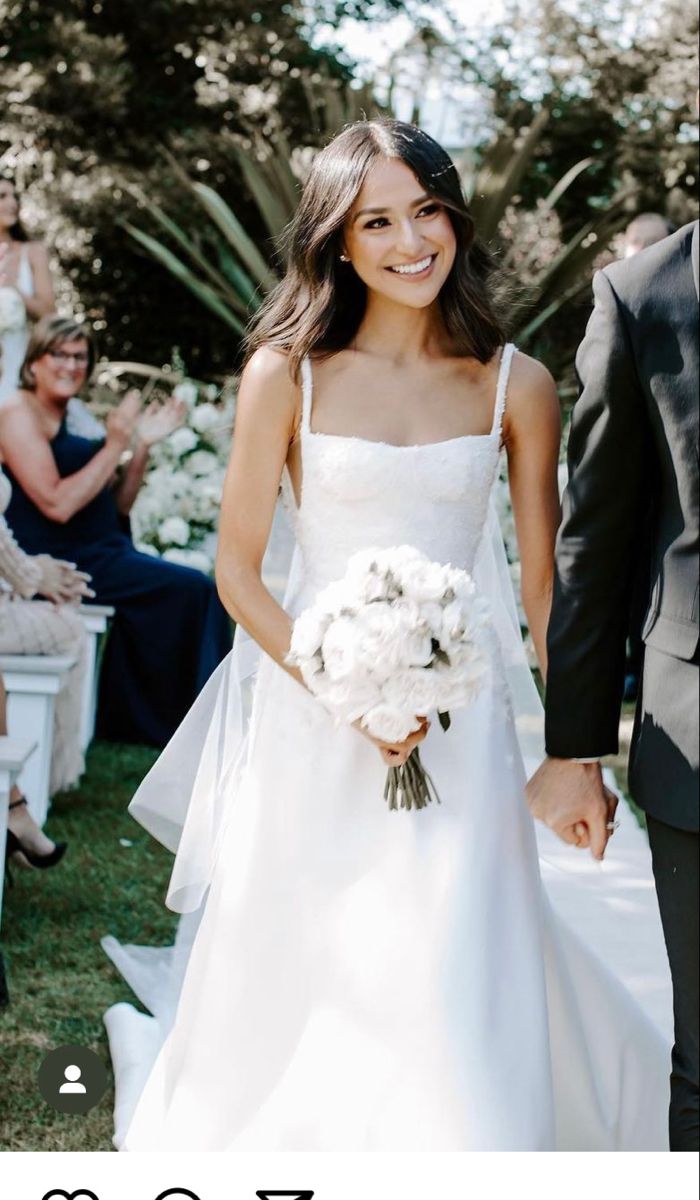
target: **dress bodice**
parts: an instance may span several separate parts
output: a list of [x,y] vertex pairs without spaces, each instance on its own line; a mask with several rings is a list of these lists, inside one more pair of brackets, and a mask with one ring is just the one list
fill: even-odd
[[26,245],[22,245],[20,249],[17,276],[17,286],[25,296],[33,296],[35,290],[33,272]]
[[[6,403],[17,391],[20,370],[29,338],[29,323],[25,312],[23,327],[5,331],[0,337],[0,405]],[[26,245],[22,245],[20,249],[16,281],[17,288],[26,296],[32,296],[35,292],[33,273]]]
[[492,428],[487,435],[466,435],[433,443],[402,446],[350,436],[312,432],[311,423],[313,380],[309,359],[303,361],[303,397],[300,435],[303,482],[299,506],[295,501],[289,474],[285,469],[282,485],[282,499],[293,526],[301,559],[304,599],[344,573],[349,557],[359,549],[411,544],[435,560],[472,571],[486,521],[490,496],[498,465],[502,422],[514,345],[504,347],[499,371]]

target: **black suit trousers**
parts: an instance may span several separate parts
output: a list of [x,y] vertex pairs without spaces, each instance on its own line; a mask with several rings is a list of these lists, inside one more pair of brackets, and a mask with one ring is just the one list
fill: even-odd
[[658,900],[673,982],[675,1042],[672,1055],[670,1116],[669,1120],[670,1150],[698,1151],[699,1146],[699,877],[700,834],[669,826],[646,814]]

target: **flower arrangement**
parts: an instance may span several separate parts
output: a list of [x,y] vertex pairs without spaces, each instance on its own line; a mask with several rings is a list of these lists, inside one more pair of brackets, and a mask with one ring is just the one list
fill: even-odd
[[229,398],[221,399],[217,387],[204,387],[187,378],[176,386],[173,394],[187,404],[187,417],[184,424],[168,437],[153,447],[149,469],[132,511],[132,526],[135,544],[140,551],[162,557],[167,560],[209,572],[213,569],[218,521],[225,468],[230,446],[234,402]]
[[[341,724],[359,722],[374,737],[389,743],[400,743],[421,726],[419,719],[437,710],[443,730],[450,727],[449,709],[469,705],[479,692],[488,663],[486,632],[490,622],[488,607],[467,572],[431,561],[412,546],[363,550],[350,559],[344,578],[327,586],[294,623],[288,662],[299,669],[307,686]],[[403,766],[389,769],[385,790],[390,809],[423,807],[438,796],[416,748]]]

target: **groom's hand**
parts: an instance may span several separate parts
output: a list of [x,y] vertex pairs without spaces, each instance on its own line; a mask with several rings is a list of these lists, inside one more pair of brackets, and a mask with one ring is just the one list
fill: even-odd
[[563,840],[576,846],[589,848],[595,859],[603,860],[618,799],[604,786],[600,763],[579,763],[572,760],[547,758],[530,780],[527,787],[527,798],[532,815],[550,828]]

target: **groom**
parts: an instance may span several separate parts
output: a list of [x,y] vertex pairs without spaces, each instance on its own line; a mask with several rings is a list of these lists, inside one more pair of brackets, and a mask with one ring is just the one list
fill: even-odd
[[601,859],[613,826],[614,800],[604,789],[598,758],[617,752],[631,590],[642,569],[648,579],[648,605],[643,630],[645,660],[630,759],[630,791],[646,814],[658,898],[674,988],[675,1043],[672,1056],[670,1134],[671,1150],[698,1150],[698,266],[699,238],[697,221],[630,259],[605,268],[594,280],[595,307],[576,361],[582,389],[573,417],[569,446],[570,478],[557,545],[554,597],[548,636],[549,657],[546,705],[547,758],[529,784],[530,811],[572,844],[587,846]]

